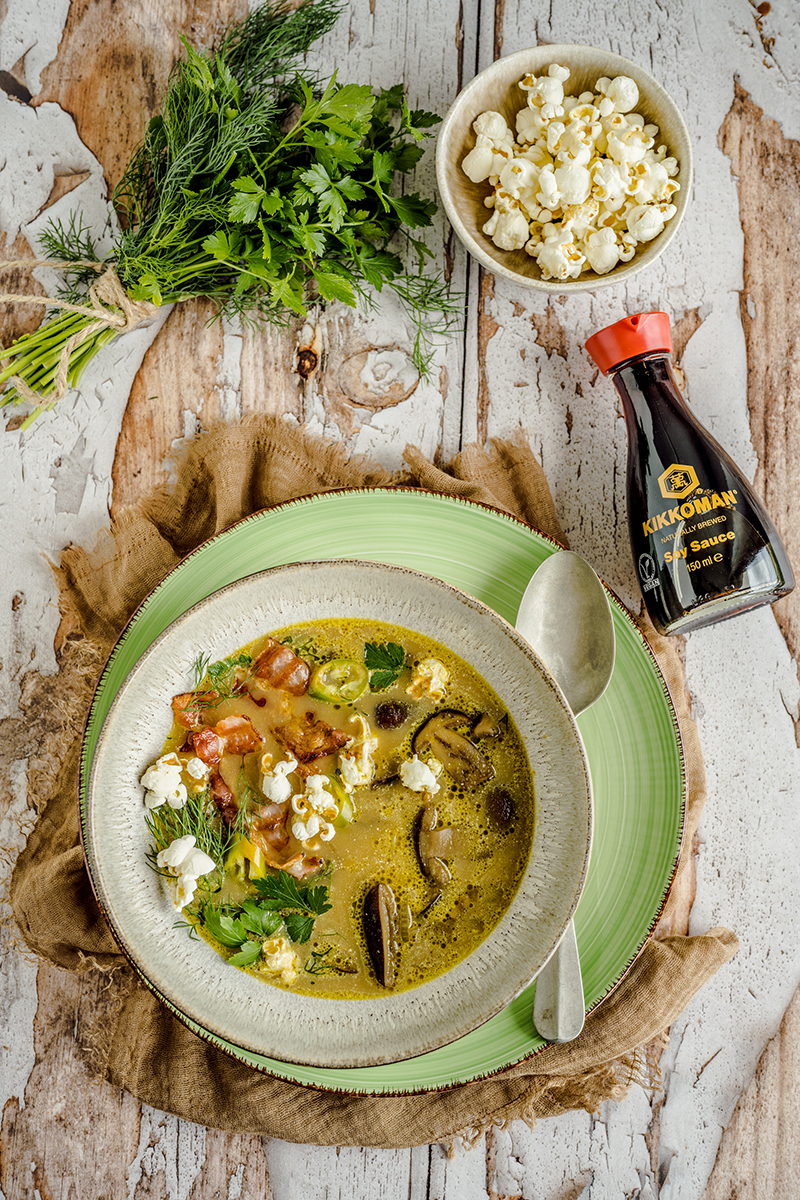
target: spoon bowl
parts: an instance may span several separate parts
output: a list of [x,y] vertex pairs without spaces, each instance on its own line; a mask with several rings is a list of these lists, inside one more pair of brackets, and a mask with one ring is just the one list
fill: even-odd
[[[560,551],[552,555],[541,564],[526,587],[517,616],[516,627],[542,659],[560,687],[575,717],[601,698],[612,676],[615,656],[615,639],[613,621],[605,590],[591,566],[579,555],[571,551]],[[537,977],[534,1005],[534,1024],[540,1035],[554,1042],[571,1041],[581,1032],[585,1016],[584,994],[574,925],[571,921],[564,937]]]
[[615,655],[615,638],[612,618],[605,590],[590,565],[579,555],[571,551],[562,551],[552,555],[541,564],[530,581],[522,598],[515,626],[537,652],[557,681],[575,717],[602,697],[612,675]]

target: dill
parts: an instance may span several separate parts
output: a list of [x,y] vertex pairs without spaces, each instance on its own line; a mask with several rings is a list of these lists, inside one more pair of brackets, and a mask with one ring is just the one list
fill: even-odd
[[248,677],[253,663],[251,656],[246,653],[233,654],[225,659],[212,662],[209,655],[199,654],[193,665],[194,684],[191,693],[200,707],[214,707],[237,694]]
[[166,848],[176,839],[190,834],[194,836],[196,846],[214,860],[218,871],[222,872],[225,855],[239,835],[226,827],[219,816],[208,788],[201,792],[189,794],[182,807],[175,809],[166,803],[145,812],[145,822],[152,842],[145,856],[155,872],[171,878],[170,873],[157,866],[157,854]]
[[336,952],[331,943],[312,950],[304,966],[304,970],[311,975],[319,975],[332,974],[341,975],[357,973],[357,967],[348,959],[342,959]]

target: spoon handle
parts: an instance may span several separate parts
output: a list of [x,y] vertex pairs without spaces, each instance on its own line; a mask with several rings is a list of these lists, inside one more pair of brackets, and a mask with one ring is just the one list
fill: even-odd
[[559,1043],[573,1040],[582,1030],[585,1017],[585,1001],[574,925],[571,920],[564,937],[537,977],[533,1012],[535,1028],[540,1035],[549,1041]]

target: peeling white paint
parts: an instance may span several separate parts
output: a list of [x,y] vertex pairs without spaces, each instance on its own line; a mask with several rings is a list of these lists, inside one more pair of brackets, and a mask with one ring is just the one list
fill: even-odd
[[367,391],[378,397],[385,396],[394,386],[406,391],[410,389],[419,378],[419,374],[407,354],[398,350],[388,349],[374,350],[369,351],[366,362],[360,374],[361,383]]
[[[0,148],[0,228],[12,243],[22,227],[30,225],[42,211],[52,190],[56,174],[89,173],[97,186],[102,183],[102,169],[97,159],[79,139],[72,118],[56,104],[48,102],[35,109],[15,101],[0,91],[0,125],[4,129]],[[83,190],[85,197],[89,191],[85,180],[75,191]],[[77,202],[73,193],[72,204]]]
[[[156,1189],[166,1195],[167,1200],[188,1200],[194,1183],[201,1171],[205,1157],[206,1132],[204,1128],[153,1109],[142,1105],[139,1145],[136,1156],[127,1172],[127,1194],[130,1200],[135,1200],[137,1194]],[[160,1186],[154,1182],[160,1176],[164,1177]]]
[[70,0],[37,0],[34,6],[30,0],[6,0],[2,31],[3,37],[0,43],[0,70],[10,71],[20,65],[24,73],[24,80],[30,92],[35,95],[40,89],[42,72],[56,56],[62,31],[69,11]]
[[[2,965],[0,976],[0,1077],[3,1081],[2,1103],[14,1098],[21,1109],[25,1107],[25,1088],[35,1062],[33,1023],[37,1006],[36,978],[38,970],[32,959],[18,943],[9,903],[2,901],[0,905],[0,958]],[[35,813],[27,806],[27,762],[21,760],[9,764],[10,788],[9,807],[0,820],[0,895],[7,895],[12,869],[34,823]]]

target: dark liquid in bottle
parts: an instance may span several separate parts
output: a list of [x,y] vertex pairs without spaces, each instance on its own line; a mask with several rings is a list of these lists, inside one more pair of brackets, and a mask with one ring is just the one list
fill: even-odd
[[629,361],[614,374],[614,382],[623,401],[629,440],[627,504],[632,551],[647,609],[655,625],[664,633],[686,632],[770,602],[791,591],[795,583],[792,568],[775,527],[737,466],[688,409],[675,383],[667,356],[656,355]]

